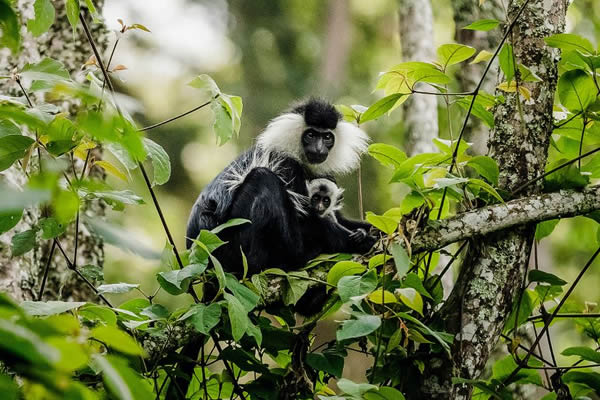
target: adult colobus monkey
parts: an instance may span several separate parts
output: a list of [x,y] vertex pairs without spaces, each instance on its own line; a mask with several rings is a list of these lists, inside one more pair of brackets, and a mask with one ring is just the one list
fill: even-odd
[[299,268],[311,259],[324,252],[367,252],[376,240],[366,235],[361,241],[350,240],[349,233],[359,228],[369,231],[370,225],[362,222],[347,220],[336,211],[336,222],[306,212],[307,189],[306,182],[313,179],[351,171],[357,168],[361,154],[366,150],[368,138],[364,132],[356,126],[342,120],[342,116],[330,103],[320,100],[311,99],[276,117],[259,136],[255,145],[225,168],[200,194],[191,212],[187,228],[187,248],[203,229],[211,229],[233,218],[248,218],[252,223],[226,229],[220,236],[229,243],[216,250],[215,255],[227,271],[234,273],[242,273],[241,247],[246,255],[251,275],[267,268],[276,267],[287,269]]

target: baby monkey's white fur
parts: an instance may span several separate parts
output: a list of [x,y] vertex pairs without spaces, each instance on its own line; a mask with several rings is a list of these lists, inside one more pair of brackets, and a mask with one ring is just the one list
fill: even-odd
[[341,210],[343,206],[342,202],[344,189],[338,187],[335,183],[328,179],[324,178],[318,178],[307,182],[307,187],[309,203],[309,207],[312,207],[311,200],[315,194],[320,194],[329,197],[330,203],[328,207],[323,212],[319,212],[319,210],[313,210],[318,213],[324,218],[329,218],[337,223],[336,212],[337,211]]

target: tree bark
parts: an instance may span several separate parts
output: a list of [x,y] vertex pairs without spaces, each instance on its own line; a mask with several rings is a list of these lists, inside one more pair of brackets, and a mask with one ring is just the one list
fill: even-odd
[[[398,4],[399,14],[400,36],[402,48],[402,57],[404,61],[419,61],[430,62],[435,60],[435,52],[433,38],[433,16],[430,0],[399,0]],[[405,149],[409,157],[416,154],[437,151],[432,139],[438,138],[438,127],[437,96],[414,94],[403,104],[403,122],[405,130]]]
[[[49,57],[61,62],[71,72],[72,78],[81,82],[85,80],[85,75],[80,73],[81,67],[90,55],[89,46],[79,26],[75,36],[66,16],[65,2],[53,2],[56,9],[56,20],[48,32],[36,38],[27,31],[26,21],[34,16],[33,0],[19,0],[15,6],[21,17],[21,31],[23,43],[21,53],[15,56],[6,49],[0,49],[0,63],[8,74],[15,69],[20,70],[25,64],[38,62],[44,57]],[[9,293],[15,300],[37,300],[41,282],[52,241],[43,242],[39,239],[34,249],[25,255],[12,258],[11,253],[11,240],[14,233],[22,232],[36,226],[41,216],[40,208],[29,208],[24,211],[23,218],[15,228],[0,237],[0,291]],[[50,265],[44,293],[44,299],[84,301],[96,299],[94,293],[71,272],[57,247]],[[81,266],[91,264],[102,267],[104,259],[103,243],[99,237],[91,235],[84,225],[80,223],[78,246],[77,264]],[[17,164],[0,174],[0,180],[15,188],[22,188],[28,181],[21,168]],[[72,223],[67,232],[58,239],[70,259],[74,260],[74,243],[75,227]],[[23,94],[14,80],[0,80],[0,93],[21,98]],[[94,24],[94,31],[101,49],[104,49],[108,38],[107,32],[102,24]],[[97,201],[86,208],[82,207],[81,212],[91,216],[103,215],[103,206]],[[63,112],[72,114],[77,110],[78,104],[64,101],[57,104]],[[34,105],[44,102],[43,94],[29,93]],[[37,171],[37,157],[32,154],[29,171]],[[98,10],[102,10],[103,0],[93,1]]]
[[[451,362],[445,362],[431,378],[424,390],[430,393],[431,399],[470,399],[472,389],[469,385],[457,385],[452,388],[451,377],[456,376],[468,379],[478,379],[498,339],[512,306],[514,298],[520,289],[528,261],[535,228],[534,223],[489,234],[470,247],[456,285],[448,300],[438,315],[445,322],[446,330],[455,335]],[[557,63],[560,52],[546,46],[543,38],[564,31],[567,2],[563,0],[531,0],[516,24],[511,37],[516,60],[540,74],[541,82],[522,84],[532,91],[531,100],[520,104],[516,94],[504,93],[506,102],[497,106],[495,110],[496,125],[490,136],[489,153],[498,163],[500,170],[499,187],[509,192],[543,173],[546,162],[549,140],[553,128],[552,109],[557,79]],[[513,20],[524,0],[513,0],[509,7],[509,20]],[[529,186],[523,195],[529,195],[541,190],[541,180],[534,185]]]

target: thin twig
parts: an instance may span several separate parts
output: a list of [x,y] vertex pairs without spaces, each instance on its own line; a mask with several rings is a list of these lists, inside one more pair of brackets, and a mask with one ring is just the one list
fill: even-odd
[[53,241],[48,257],[48,258],[45,265],[44,272],[40,288],[38,296],[38,301],[41,301],[42,299],[48,274],[51,261],[53,257],[56,246],[57,241]]
[[218,93],[214,98],[194,108],[176,116],[170,118],[161,122],[139,129],[138,131],[148,131],[152,129],[156,128],[171,122],[188,115],[196,111],[201,109],[206,106],[212,103],[212,101],[218,97]]
[[454,93],[450,92],[446,93],[440,92],[434,92],[424,91],[412,89],[411,92],[413,94],[433,95],[436,96],[465,96],[474,95],[475,93],[474,91],[464,92],[460,92]]
[[547,330],[551,322],[558,313],[571,294],[582,277],[593,262],[600,252],[600,246],[598,248],[582,269],[565,294],[544,325],[539,335],[537,335],[535,340],[530,349],[518,365],[503,382],[510,382],[515,377],[519,370],[525,367],[531,354]]

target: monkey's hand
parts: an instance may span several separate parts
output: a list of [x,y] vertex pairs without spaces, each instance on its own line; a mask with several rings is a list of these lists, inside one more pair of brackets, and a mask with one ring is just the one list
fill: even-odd
[[356,247],[359,253],[364,253],[368,252],[375,243],[376,242],[376,238],[368,234],[366,230],[362,228],[357,228],[350,234],[349,238]]

